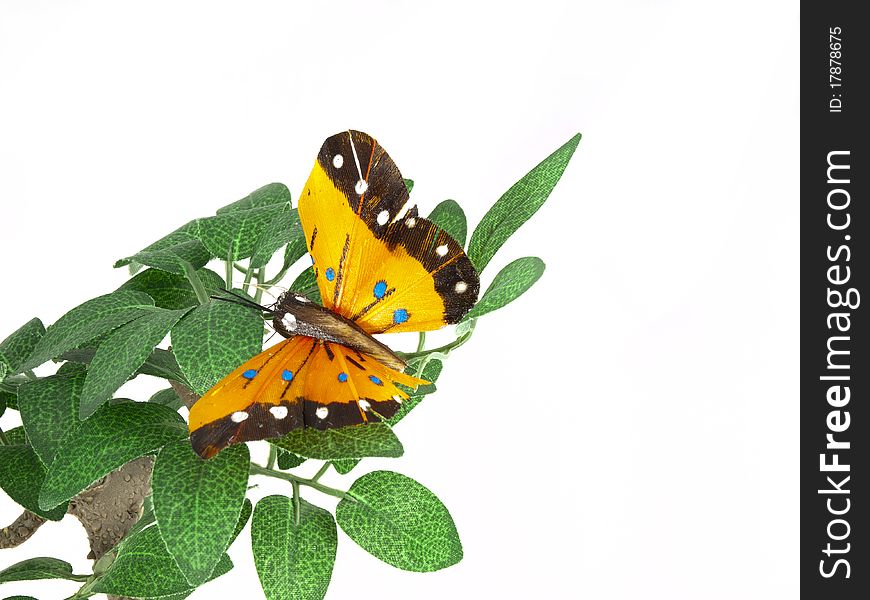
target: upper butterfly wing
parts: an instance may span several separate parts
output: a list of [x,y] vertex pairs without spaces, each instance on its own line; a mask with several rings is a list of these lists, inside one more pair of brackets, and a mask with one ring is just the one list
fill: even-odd
[[401,174],[393,161],[376,140],[361,132],[350,131],[334,135],[325,141],[300,199],[298,208],[324,305],[359,324],[368,333],[433,330],[460,320],[475,303],[479,290],[479,276],[460,245],[432,222],[418,216],[416,208],[412,206]]
[[189,420],[192,447],[202,458],[209,458],[228,445],[249,441],[280,437],[299,427],[327,428],[358,424],[388,418],[397,412],[400,404],[409,395],[396,383],[412,388],[426,382],[383,365],[373,357],[341,345],[303,336],[297,336],[278,343],[243,364],[208,391],[191,408]]

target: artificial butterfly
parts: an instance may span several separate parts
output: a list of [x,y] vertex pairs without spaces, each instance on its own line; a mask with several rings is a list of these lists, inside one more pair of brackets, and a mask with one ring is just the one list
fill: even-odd
[[189,425],[193,450],[206,459],[231,444],[282,436],[299,426],[325,429],[378,421],[393,416],[409,394],[396,384],[412,389],[427,382],[404,373],[405,362],[376,339],[373,334],[434,330],[459,321],[475,304],[479,290],[479,276],[460,245],[434,223],[418,215],[397,166],[374,138],[359,131],[346,131],[325,140],[297,205],[322,300],[323,307],[292,291],[283,294],[272,309],[274,329],[287,338],[241,365],[200,398],[190,410]]

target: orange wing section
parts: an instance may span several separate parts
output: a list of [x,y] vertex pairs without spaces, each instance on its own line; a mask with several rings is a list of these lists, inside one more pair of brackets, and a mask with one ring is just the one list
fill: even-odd
[[299,335],[280,342],[243,364],[208,391],[190,410],[189,427],[193,449],[204,458],[209,458],[228,445],[248,441],[279,437],[298,427],[312,427],[324,429],[381,420],[395,414],[408,395],[396,383],[413,388],[427,382],[387,367],[372,357],[341,345]]
[[460,320],[475,303],[479,290],[479,278],[473,266],[458,243],[431,222],[418,216],[416,207],[412,207],[402,176],[387,153],[367,134],[351,131],[329,137],[324,144],[300,198],[298,209],[307,240],[324,306],[356,322],[369,333],[433,330]]

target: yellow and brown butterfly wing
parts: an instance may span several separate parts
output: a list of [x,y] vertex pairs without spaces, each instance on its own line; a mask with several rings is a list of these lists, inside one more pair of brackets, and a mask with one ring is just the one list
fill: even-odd
[[303,336],[299,336],[282,341],[246,362],[218,383],[195,403],[190,412],[189,423],[192,447],[202,458],[210,458],[223,448],[235,443],[280,437],[299,427],[330,428],[381,420],[396,413],[402,400],[409,397],[396,383],[413,388],[426,382],[385,366],[374,358],[341,345]]
[[299,213],[313,260],[319,288],[325,306],[354,321],[369,333],[433,330],[460,320],[476,302],[480,278],[459,244],[432,222],[420,217],[412,206],[402,176],[392,159],[374,139],[362,132],[350,131],[329,137],[322,147],[299,201]]

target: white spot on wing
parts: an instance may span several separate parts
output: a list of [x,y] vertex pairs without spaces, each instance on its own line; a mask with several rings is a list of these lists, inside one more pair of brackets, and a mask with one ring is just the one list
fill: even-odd
[[385,210],[383,210],[378,214],[377,219],[377,223],[380,225],[384,225],[388,222],[389,218],[389,211]]
[[406,202],[398,212],[391,222],[394,223],[404,218],[408,211],[413,207],[413,203],[409,198]]
[[333,159],[333,164],[335,168],[341,168],[343,164],[343,156],[340,154],[336,154]]
[[300,295],[296,295],[295,297],[297,301],[305,303],[307,303],[311,301],[305,297]]
[[403,400],[402,397],[398,395],[395,395],[391,398],[395,401],[400,404],[404,401]]
[[328,416],[329,412],[328,408],[324,406],[320,406],[315,412],[316,416],[320,419],[324,419]]
[[284,317],[282,321],[285,327],[289,331],[295,331],[298,325],[296,317],[292,314],[288,313]]
[[371,407],[370,403],[364,399],[360,399],[358,402],[359,407],[364,411],[368,411]]
[[414,228],[416,224],[416,220],[413,216],[412,218],[406,220],[405,223],[408,228]]
[[438,246],[435,251],[438,256],[443,257],[448,253],[448,246],[445,244],[441,244],[443,245]]
[[460,281],[455,284],[455,291],[457,294],[461,294],[467,291],[468,286],[466,282],[462,281]]
[[366,181],[360,178],[355,185],[355,190],[357,194],[361,195],[365,193],[368,189],[368,185]]
[[285,406],[274,406],[269,409],[274,418],[281,420],[287,417],[288,413],[288,408]]
[[231,421],[235,423],[240,423],[244,421],[249,418],[249,414],[244,411],[238,411],[231,414]]

